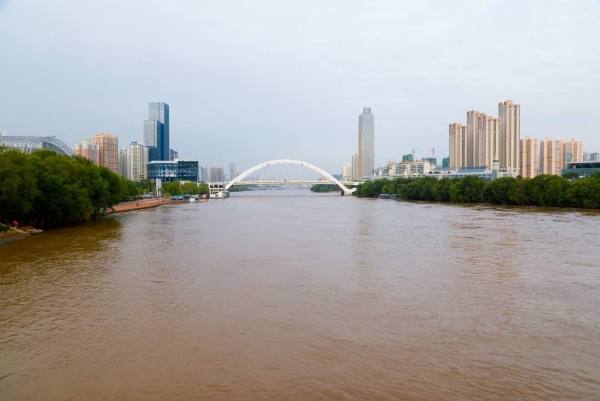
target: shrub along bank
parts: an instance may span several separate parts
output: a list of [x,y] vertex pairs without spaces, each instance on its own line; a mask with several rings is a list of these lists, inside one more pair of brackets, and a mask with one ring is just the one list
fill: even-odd
[[531,179],[505,177],[489,181],[475,177],[457,178],[452,179],[431,177],[387,179],[380,179],[373,181],[368,181],[358,186],[355,194],[359,197],[376,197],[382,194],[392,194],[397,193],[400,199],[466,203],[485,203],[511,205],[557,207],[588,208],[600,208],[600,173],[595,173],[591,176],[583,178],[568,178],[552,175],[541,175]]

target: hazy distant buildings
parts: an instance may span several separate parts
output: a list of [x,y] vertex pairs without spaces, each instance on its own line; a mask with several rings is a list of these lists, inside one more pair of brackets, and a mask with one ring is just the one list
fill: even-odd
[[123,177],[127,179],[129,179],[130,176],[129,171],[129,161],[128,156],[129,150],[126,148],[121,148],[118,152],[118,174]]
[[596,153],[590,153],[589,160],[590,161],[600,161],[600,153],[594,152]]
[[149,157],[153,160],[170,160],[171,157],[169,144],[170,140],[169,115],[169,106],[165,103],[156,102],[149,104],[149,119],[144,121],[144,145],[156,148],[155,151],[149,149]]
[[107,167],[110,170],[118,174],[118,138],[116,135],[104,133],[101,133],[94,135],[93,140],[94,144],[98,146],[99,150],[99,165]]
[[342,167],[342,181],[351,181],[352,179],[352,166],[351,164],[347,164]]
[[211,167],[209,170],[209,176],[208,178],[210,183],[224,182],[224,169],[221,167]]
[[360,178],[359,172],[358,159],[358,154],[354,154],[352,157],[351,162],[352,180],[355,181],[359,178]]
[[358,140],[358,177],[371,176],[375,173],[375,156],[374,133],[374,116],[369,107],[363,107],[363,113],[359,115]]
[[527,136],[521,140],[520,148],[521,152],[521,176],[524,178],[531,178],[535,177],[538,173],[538,167],[539,143],[538,139]]
[[234,162],[230,162],[229,167],[229,179],[232,180],[235,178],[236,174],[236,166]]
[[98,145],[94,144],[92,140],[87,139],[83,139],[75,144],[74,153],[75,155],[80,156],[86,158],[90,160],[96,164],[99,164],[99,149]]
[[411,163],[414,162],[414,155],[412,153],[408,154],[402,155],[402,160],[403,162],[407,162]]
[[170,160],[175,160],[179,159],[178,151],[174,150],[175,149],[170,149]]
[[200,181],[206,183],[208,182],[208,174],[209,170],[207,166],[204,166],[200,167]]

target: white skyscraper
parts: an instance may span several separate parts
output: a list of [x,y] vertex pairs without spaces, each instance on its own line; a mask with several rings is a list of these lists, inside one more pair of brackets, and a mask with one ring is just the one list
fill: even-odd
[[371,176],[374,174],[375,166],[374,143],[374,117],[369,107],[364,107],[363,112],[359,117],[358,140],[358,177]]
[[128,178],[133,181],[139,181],[147,178],[148,149],[143,143],[137,142],[131,142],[129,149],[128,162],[129,166],[128,171],[129,176]]

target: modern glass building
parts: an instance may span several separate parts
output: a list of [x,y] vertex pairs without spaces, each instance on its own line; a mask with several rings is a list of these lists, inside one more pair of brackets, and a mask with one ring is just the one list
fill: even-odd
[[40,149],[47,149],[52,150],[60,154],[71,156],[74,154],[73,150],[63,142],[54,136],[39,137],[31,136],[0,136],[0,144],[8,147],[17,149],[25,153],[30,153],[35,150]]
[[358,177],[373,176],[375,169],[374,158],[374,115],[369,107],[364,107],[363,112],[359,117],[358,142]]
[[147,179],[161,179],[163,183],[167,182],[168,183],[175,181],[183,181],[198,182],[198,161],[187,161],[180,160],[176,161],[152,161],[147,164]]
[[566,173],[570,173],[574,172],[579,174],[580,177],[589,176],[596,172],[600,172],[600,161],[590,161],[588,162],[572,162],[566,164],[566,168],[562,170],[562,176]]
[[157,121],[160,123],[160,128],[157,134],[157,138],[156,147],[158,148],[160,160],[170,160],[170,134],[169,111],[169,106],[165,103],[156,102],[149,104],[149,119]]
[[149,104],[149,119],[144,121],[144,145],[150,147],[155,147],[157,152],[150,152],[150,160],[159,160],[161,161],[172,160],[171,156],[170,147],[169,105],[165,103],[156,102]]

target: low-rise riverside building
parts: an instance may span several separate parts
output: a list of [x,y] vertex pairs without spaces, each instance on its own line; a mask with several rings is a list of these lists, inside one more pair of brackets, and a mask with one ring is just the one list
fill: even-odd
[[198,161],[175,160],[173,161],[152,161],[147,164],[147,179],[160,179],[162,183],[169,183],[175,181],[181,181],[198,182]]
[[600,161],[589,161],[587,162],[571,162],[566,164],[566,168],[562,170],[562,175],[569,173],[574,173],[572,172],[578,173],[580,177],[590,176],[596,172],[600,172]]

